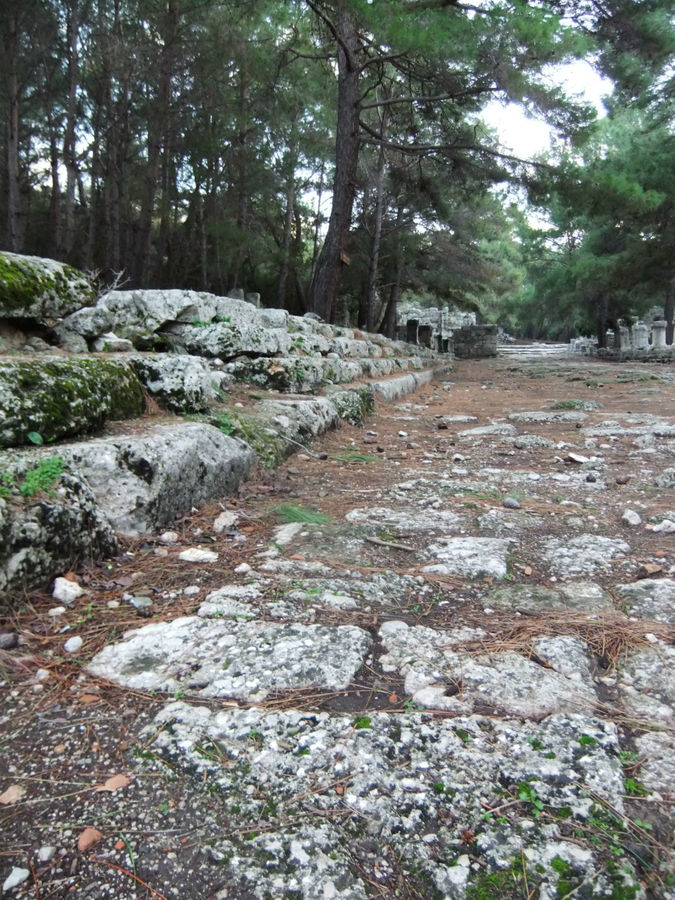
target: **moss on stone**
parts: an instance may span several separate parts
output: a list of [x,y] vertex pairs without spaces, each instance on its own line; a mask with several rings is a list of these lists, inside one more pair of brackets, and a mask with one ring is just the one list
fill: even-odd
[[340,418],[354,425],[362,425],[369,414],[373,412],[374,406],[374,397],[372,389],[368,386],[364,386],[342,391],[334,391],[329,394],[330,400],[334,403]]
[[64,359],[64,360],[0,362],[0,447],[18,446],[29,443],[28,434],[37,433],[45,441],[89,433],[102,427],[107,420],[128,418],[141,414],[144,406],[142,387],[131,367],[127,363],[110,360],[85,359]]
[[95,291],[83,273],[69,266],[49,260],[42,262],[37,258],[22,256],[17,254],[0,252],[0,316],[13,317],[60,316],[95,301]]
[[261,421],[251,414],[243,413],[237,409],[219,407],[218,410],[199,418],[218,428],[226,433],[246,442],[256,453],[263,464],[267,467],[273,468],[290,455],[293,450],[292,445],[278,436],[268,433],[269,423]]

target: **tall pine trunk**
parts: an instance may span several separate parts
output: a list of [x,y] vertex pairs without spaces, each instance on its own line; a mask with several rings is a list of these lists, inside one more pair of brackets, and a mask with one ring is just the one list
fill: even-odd
[[8,194],[7,199],[7,230],[8,246],[12,251],[19,252],[22,248],[20,218],[21,212],[19,174],[19,91],[17,71],[18,27],[16,8],[9,11],[9,18],[6,45],[8,75],[7,80],[7,175]]
[[349,234],[354,197],[359,145],[359,67],[357,63],[358,43],[357,27],[352,13],[347,3],[341,2],[338,9],[336,27],[339,40],[338,51],[338,100],[335,161],[332,208],[327,232],[309,292],[309,307],[326,321],[330,321],[341,278],[343,262]]
[[70,260],[75,241],[75,198],[77,182],[76,135],[77,100],[79,73],[78,46],[78,31],[79,27],[78,12],[78,0],[71,0],[67,21],[68,79],[68,98],[63,149],[63,161],[66,171],[66,181],[64,201],[64,222],[62,255]]

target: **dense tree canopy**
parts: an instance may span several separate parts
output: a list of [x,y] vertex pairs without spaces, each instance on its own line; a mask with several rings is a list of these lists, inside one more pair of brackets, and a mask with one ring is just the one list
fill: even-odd
[[[476,0],[138,0],[25,0],[0,7],[1,93],[0,247],[55,257],[99,274],[104,284],[119,276],[127,285],[261,291],[263,302],[301,312],[312,309],[328,319],[348,313],[358,324],[392,333],[397,300],[403,296],[458,303],[532,333],[560,333],[605,322],[672,292],[671,260],[673,179],[672,74],[673,32],[668,3],[660,0]],[[479,121],[482,107],[490,99],[513,100],[544,116],[565,140],[565,155],[533,163],[512,158]],[[592,59],[617,85],[606,125],[594,132],[589,107],[569,100],[551,78],[552,66],[580,55]],[[535,234],[503,194],[503,184],[528,184],[533,201],[553,222],[548,234]]]

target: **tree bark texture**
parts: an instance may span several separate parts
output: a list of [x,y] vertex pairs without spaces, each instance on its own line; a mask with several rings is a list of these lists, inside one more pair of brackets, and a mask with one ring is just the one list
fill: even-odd
[[359,144],[359,67],[357,63],[358,43],[358,33],[353,14],[346,3],[339,3],[335,27],[338,38],[338,93],[334,182],[332,206],[327,233],[318,261],[316,270],[309,292],[309,308],[327,321],[331,320],[334,302],[340,282],[349,233],[354,196]]

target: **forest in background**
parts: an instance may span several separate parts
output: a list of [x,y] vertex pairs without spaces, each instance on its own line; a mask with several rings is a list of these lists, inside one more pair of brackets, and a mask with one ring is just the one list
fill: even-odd
[[[329,321],[348,314],[352,323],[393,336],[396,304],[404,299],[466,307],[522,336],[566,339],[577,333],[597,333],[600,340],[617,319],[660,305],[672,320],[675,172],[675,135],[673,128],[675,26],[670,0],[198,0],[6,0],[1,5],[0,247],[8,250],[53,257],[129,287],[181,287],[223,294],[235,288],[260,292],[264,305],[317,313]],[[555,151],[532,161],[513,158],[480,120],[481,109],[492,99],[517,102],[547,119],[558,138]],[[575,58],[589,59],[614,85],[605,119],[565,94],[550,76],[556,65]],[[530,206],[514,202],[517,187]]]

